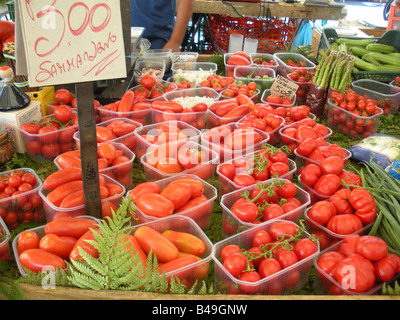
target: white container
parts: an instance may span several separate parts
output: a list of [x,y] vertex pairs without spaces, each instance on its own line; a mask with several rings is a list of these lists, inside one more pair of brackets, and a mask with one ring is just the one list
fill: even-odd
[[238,51],[242,51],[243,47],[243,36],[244,35],[231,33],[230,35],[229,42],[228,52],[231,53],[237,52]]

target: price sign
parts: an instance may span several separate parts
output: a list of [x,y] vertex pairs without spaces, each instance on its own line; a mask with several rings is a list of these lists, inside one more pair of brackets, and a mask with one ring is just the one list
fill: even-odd
[[295,94],[299,86],[293,82],[277,74],[276,78],[271,87],[271,94],[277,95],[281,97],[287,97],[291,99]]
[[[126,77],[125,53],[121,19],[120,0],[101,1],[97,0],[73,1],[57,0],[16,0],[16,23],[19,29],[16,40],[17,62],[17,71],[27,70],[30,86],[44,86],[60,84],[85,82]],[[24,50],[23,54],[18,55],[19,50]]]

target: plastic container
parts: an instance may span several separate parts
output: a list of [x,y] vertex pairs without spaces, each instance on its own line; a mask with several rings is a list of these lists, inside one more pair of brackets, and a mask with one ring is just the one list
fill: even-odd
[[3,219],[0,216],[0,261],[7,261],[11,260],[10,243],[9,245],[10,237],[10,233]]
[[[316,65],[311,61],[302,55],[297,53],[279,52],[274,54],[278,63],[278,74],[286,78],[288,74],[301,68],[303,68],[312,72],[315,70]],[[289,60],[294,61],[292,62],[296,63],[300,62],[304,64],[304,66],[298,67],[294,67],[289,65],[288,62]]]
[[[294,128],[297,126],[297,122],[296,122],[286,126],[282,127],[279,131],[279,133],[281,140],[282,144],[291,145],[291,144],[295,144],[298,146],[301,142],[295,138],[289,136],[283,133],[286,129],[290,128]],[[328,134],[320,138],[327,140],[333,133],[332,128],[331,130],[328,126],[327,128],[328,130]]]
[[306,82],[301,82],[292,80],[289,76],[288,74],[287,76],[288,80],[294,83],[299,86],[296,92],[296,103],[300,104],[304,104],[306,100],[308,93],[311,87],[312,81],[310,80]]
[[190,82],[192,88],[194,87],[209,76],[215,74],[218,68],[217,63],[207,62],[176,62],[171,66],[173,80],[175,83],[180,84],[184,81]]
[[[279,130],[283,127],[285,123],[285,119],[279,116],[275,115],[275,117],[279,118],[281,121],[280,125],[276,128],[271,131],[265,131],[269,134],[270,138],[269,142],[267,142],[271,145],[277,145],[280,141],[280,137]],[[238,121],[238,123],[242,123],[246,117],[246,116],[244,117]]]
[[238,85],[241,84],[247,84],[250,82],[255,82],[260,92],[264,92],[264,90],[269,89],[272,85],[275,79],[275,72],[273,69],[266,66],[258,66],[253,65],[249,66],[239,66],[235,68],[234,75],[235,81]]
[[[176,83],[172,83],[164,80],[157,80],[157,83],[165,88],[170,85],[171,89],[171,90],[164,93],[154,98],[149,98],[145,100],[148,102],[152,102],[158,100],[162,100],[164,96],[166,93],[174,91],[178,89],[178,87]],[[142,86],[139,84],[127,90],[133,91]],[[152,90],[151,88],[150,91]],[[171,86],[172,84],[172,87]]]
[[44,219],[44,209],[43,204],[39,196],[39,191],[42,186],[42,181],[33,169],[27,168],[19,168],[0,173],[0,180],[4,177],[18,170],[20,170],[23,174],[28,173],[33,174],[36,179],[36,183],[33,189],[22,193],[17,196],[12,196],[0,199],[0,211],[2,211],[1,217],[3,217],[8,229],[12,231],[22,223],[33,222],[42,222]]
[[172,60],[171,62],[172,53],[172,49],[150,49],[146,51],[145,51],[143,55],[144,58],[149,59],[162,59],[165,63],[165,72],[168,72],[171,68]]
[[[327,249],[321,252],[314,260],[314,266],[316,271],[313,282],[313,289],[317,295],[355,295],[362,296],[375,295],[379,295],[381,291],[383,286],[383,282],[375,282],[375,285],[366,292],[355,292],[351,290],[351,287],[346,288],[340,284],[318,266],[318,260],[320,256],[324,253],[328,252],[339,251],[339,248],[343,241],[339,241],[334,245]],[[400,273],[397,273],[390,281],[386,282],[386,285],[391,285],[395,281],[400,278]]]
[[161,233],[167,230],[170,230],[189,233],[201,239],[205,245],[205,251],[196,262],[187,266],[166,273],[167,280],[173,277],[178,278],[182,284],[184,284],[189,289],[194,285],[197,280],[198,290],[202,284],[202,280],[207,280],[210,265],[212,257],[211,257],[213,245],[207,236],[193,220],[187,217],[180,215],[174,215],[169,217],[164,218],[154,221],[134,226],[130,230],[130,234],[133,236],[137,229],[143,226],[148,226]]
[[276,108],[281,107],[285,107],[285,108],[294,106],[294,105],[296,102],[296,94],[292,97],[291,102],[292,100],[292,104],[279,104],[275,103],[267,102],[267,97],[271,95],[271,89],[265,89],[261,97],[261,102],[264,103],[268,103],[271,107]]
[[[196,104],[201,102],[205,103],[209,106],[220,99],[220,94],[210,88],[206,88],[196,87],[198,88],[193,88],[178,90],[166,93],[163,98],[167,101],[175,101],[181,104],[185,109],[193,107]],[[172,120],[177,121],[181,121],[189,124],[199,130],[205,129],[208,123],[209,111],[193,112],[172,113],[164,111],[160,111],[152,108],[152,123],[158,123]]]
[[[241,149],[230,149],[226,148],[220,144],[217,143],[220,141],[208,141],[205,136],[208,131],[203,132],[201,136],[201,144],[217,153],[221,162],[222,163],[233,159],[246,154],[254,152],[261,149],[262,145],[269,142],[270,138],[269,134],[263,131],[254,128],[254,131],[261,135],[262,139],[261,141],[255,144],[250,141],[245,141],[248,143],[248,147]],[[233,133],[239,127],[239,123],[229,123],[226,125],[231,128]]]
[[[210,224],[214,203],[217,197],[217,189],[213,186],[205,181],[201,179],[197,176],[189,174],[180,174],[165,178],[154,182],[159,185],[162,190],[171,182],[176,180],[180,178],[189,178],[194,179],[201,182],[204,187],[204,191],[203,195],[207,197],[209,200],[188,210],[179,213],[175,213],[170,216],[184,216],[193,219],[202,230],[208,229]],[[143,212],[133,204],[135,207],[134,215],[135,213],[135,223],[140,224],[159,220],[160,218],[148,215]],[[127,200],[131,200],[129,195],[131,190],[128,190],[126,196]]]
[[[231,180],[227,178],[227,177],[220,173],[220,168],[223,164],[230,163],[235,161],[239,162],[246,161],[255,158],[253,157],[259,152],[257,151],[236,158],[225,162],[218,165],[216,171],[218,176],[221,183],[221,187],[219,191],[222,195],[236,190],[243,189],[244,187],[238,185]],[[283,179],[292,180],[294,174],[297,170],[296,163],[292,160],[288,158],[289,166],[289,172],[279,177],[279,178]]]
[[143,75],[149,74],[153,75],[156,79],[157,81],[161,81],[163,78],[166,71],[166,64],[164,60],[160,58],[155,57],[151,57],[143,56],[136,60],[135,66],[135,70],[136,70],[140,73],[138,74],[135,73],[135,84],[140,84],[140,81]]
[[[99,170],[99,173],[106,175],[122,184],[127,190],[131,187],[132,183],[133,162],[135,159],[135,154],[123,144],[115,142],[110,142],[114,145],[115,149],[121,151],[123,156],[128,157],[129,161],[115,165]],[[59,156],[54,159],[55,166],[60,170],[63,169],[58,165],[58,160],[60,156]]]
[[[353,113],[333,104],[330,97],[328,100],[328,117],[327,115],[328,122],[328,126],[335,130],[355,139],[366,138],[372,134],[377,132],[378,124],[383,113],[382,109],[377,107],[380,111],[379,113],[369,117],[358,116]],[[348,123],[349,122],[353,123],[353,128],[349,130]],[[360,129],[356,130],[356,123],[358,128]]]
[[[232,244],[236,245],[247,250],[252,247],[252,239],[255,233],[264,230],[268,232],[272,225],[282,220],[273,221],[257,225],[255,227],[232,236],[219,242],[214,245],[212,253],[212,258],[215,263],[214,270],[214,283],[215,291],[225,294],[241,294],[245,293],[240,288],[243,286],[254,294],[271,295],[288,295],[298,291],[306,285],[314,258],[320,253],[319,244],[317,244],[318,249],[317,252],[302,260],[270,276],[253,283],[239,280],[228,273],[223,265],[221,257],[221,250],[226,246]],[[299,278],[296,285],[290,285],[297,273],[299,273]],[[310,235],[304,232],[303,237],[307,237]]]
[[[213,151],[206,147],[197,143],[189,142],[176,141],[171,143],[170,142],[169,153],[167,154],[163,154],[166,152],[160,151],[156,157],[152,151],[142,156],[140,161],[144,167],[145,178],[149,181],[154,181],[170,177],[179,174],[191,174],[197,176],[203,180],[212,179],[214,176],[216,168],[220,160],[217,152]],[[176,154],[178,154],[180,150],[190,150],[190,152],[196,150],[203,153],[205,160],[192,168],[185,169],[177,173],[169,173],[161,171],[156,167],[158,160],[167,157],[171,157],[176,160]]]
[[385,115],[389,114],[397,114],[400,102],[400,87],[397,91],[396,88],[392,86],[375,80],[365,79],[361,79],[352,82],[352,89],[358,94],[362,95],[362,96],[366,95],[370,98],[376,100],[378,107],[384,105],[383,109]]
[[[309,218],[308,213],[311,209],[313,207],[308,207],[304,214],[305,218],[308,226],[308,228],[311,232],[315,230],[320,230],[324,232],[329,238],[332,242],[332,243],[336,243],[336,242],[344,239],[348,234],[344,234],[346,235],[336,233],[330,230],[326,227],[314,221],[313,219]],[[373,224],[373,223],[366,225],[361,229],[351,234],[356,234],[363,235],[367,234],[371,228]]]
[[[235,68],[239,65],[232,65],[228,64],[228,61],[231,56],[235,54],[233,53],[224,53],[224,58],[225,72],[225,76],[228,77],[234,77],[234,72]],[[251,61],[249,61],[249,66],[251,65]]]
[[[172,137],[170,137],[170,141],[177,140],[189,141],[199,143],[200,139],[201,131],[188,124],[182,121],[170,121],[152,124],[137,128],[134,133],[137,138],[137,145],[136,152],[139,158],[145,154],[149,152],[152,145],[158,145],[166,141],[166,135],[160,141],[160,135],[163,134],[163,131],[157,128],[162,125],[169,127],[170,132],[172,132]],[[148,135],[157,138],[157,142],[151,143],[142,136],[147,136]],[[175,128],[179,128],[179,132],[175,129]]]
[[[46,190],[42,185],[39,189],[39,195],[43,201],[43,205],[46,218],[46,221],[49,222],[55,219],[59,216],[66,217],[64,216],[74,217],[78,216],[85,215],[85,205],[78,206],[69,208],[63,208],[53,205],[46,197],[50,192]],[[118,207],[122,203],[122,199],[125,194],[126,190],[124,186],[108,176],[104,175],[107,184],[115,184],[121,188],[121,192],[112,196],[102,199],[101,202],[103,204],[107,202],[110,202],[114,204]]]
[[[252,96],[248,97],[255,103],[257,103],[260,97],[260,92],[263,92],[259,89],[257,88]],[[226,88],[222,90],[220,94],[221,94],[221,100],[226,99],[234,99],[238,96],[237,95],[233,97],[229,97],[225,96],[224,92],[227,90],[231,90],[230,88]],[[238,83],[238,84],[240,83],[236,80]]]
[[257,65],[265,66],[274,70],[276,75],[278,68],[278,63],[275,56],[273,54],[265,53],[250,53],[250,56],[252,65]]
[[150,123],[151,123],[151,108],[136,111],[124,112],[113,111],[104,109],[100,106],[98,110],[99,112],[100,122],[104,122],[110,120],[112,120],[118,118],[127,118],[134,121],[143,124],[141,125],[146,125]]
[[[314,164],[319,165],[319,162],[315,160],[305,157],[297,153],[297,149],[294,150],[296,164],[298,168],[304,167],[305,166],[309,164]],[[352,154],[349,150],[345,149],[343,149],[347,154],[348,155],[344,158],[344,162],[347,163],[347,161],[351,158]]]
[[[111,142],[115,142],[124,144],[124,145],[134,153],[136,154],[136,152],[137,140],[133,129],[133,131],[124,135],[108,141]],[[131,120],[127,118],[120,118],[116,119],[111,119],[100,123],[95,126],[98,127],[105,127],[105,128],[109,125],[115,120],[122,120],[125,122],[136,126],[136,128],[140,127],[143,125],[141,123]],[[73,137],[75,140],[78,147],[79,149],[79,142],[80,140],[79,131],[76,131]]]
[[[248,192],[251,194],[252,191],[257,188],[257,185],[253,185],[248,187],[242,188],[223,195],[220,202],[222,209],[222,238],[224,239],[233,235],[255,227],[260,223],[254,223],[244,222],[233,214],[231,210],[234,203],[241,198],[243,193]],[[289,220],[295,222],[297,222],[304,217],[304,213],[307,207],[310,203],[310,195],[300,187],[296,186],[297,191],[295,198],[301,202],[301,206],[284,214],[276,219],[273,219],[269,221],[278,220]],[[290,181],[289,179],[281,178],[274,178],[261,182],[265,185],[277,181]],[[224,228],[224,224],[228,224],[230,228]],[[267,221],[262,222],[263,223],[267,223]]]
[[[19,272],[21,276],[26,277],[28,275],[25,271],[19,260],[18,247],[18,239],[20,235],[19,233],[14,239],[12,243],[12,246],[15,258]],[[40,240],[45,234],[45,225],[43,225],[27,230],[35,232],[39,237]],[[94,220],[95,222],[99,224],[101,220],[99,220],[94,217],[86,215],[82,215],[80,216],[76,216],[77,219],[81,218],[85,218]]]
[[197,53],[199,52],[173,52],[171,58],[172,64],[180,62],[196,62],[199,54]]
[[395,79],[394,79],[388,84],[394,88],[393,91],[395,93],[399,93],[400,91],[400,86],[396,85],[395,84]]
[[[241,115],[228,118],[223,116],[219,116],[215,113],[210,110],[208,111],[206,128],[212,128],[225,124],[233,123],[237,122],[243,118],[245,116]],[[237,102],[236,98],[223,98],[220,100],[225,100],[226,102],[230,102],[232,101]]]
[[300,187],[309,193],[310,197],[311,205],[312,205],[316,202],[320,201],[327,200],[331,197],[330,196],[326,196],[318,193],[312,188],[308,186],[301,181],[301,175],[302,174],[298,175],[298,180]]
[[[50,161],[63,152],[75,149],[75,141],[73,138],[74,134],[78,131],[78,125],[74,125],[56,131],[38,134],[32,134],[20,128],[19,128],[27,155],[34,161],[40,163]],[[51,115],[39,119],[40,123],[49,119],[55,118]],[[72,111],[75,115],[76,112]]]

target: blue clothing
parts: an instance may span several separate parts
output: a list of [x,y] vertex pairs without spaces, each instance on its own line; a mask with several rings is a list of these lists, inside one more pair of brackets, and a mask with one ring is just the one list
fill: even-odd
[[131,27],[144,27],[145,29],[142,37],[148,39],[151,43],[151,49],[162,49],[164,45],[168,42],[173,30],[175,20],[176,0],[131,0]]

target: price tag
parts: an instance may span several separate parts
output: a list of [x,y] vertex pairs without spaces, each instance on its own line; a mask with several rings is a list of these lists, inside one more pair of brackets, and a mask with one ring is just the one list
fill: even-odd
[[[27,70],[30,86],[43,86],[94,81],[126,77],[125,53],[121,17],[120,0],[101,1],[97,0],[73,1],[35,0],[36,1],[16,0],[16,23],[18,27],[20,36],[16,38],[17,70]],[[17,54],[24,50],[24,54]]]
[[271,87],[271,94],[280,96],[281,97],[287,97],[291,99],[292,99],[296,92],[299,87],[298,85],[291,81],[277,74],[276,78]]

